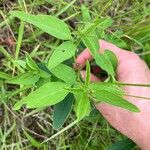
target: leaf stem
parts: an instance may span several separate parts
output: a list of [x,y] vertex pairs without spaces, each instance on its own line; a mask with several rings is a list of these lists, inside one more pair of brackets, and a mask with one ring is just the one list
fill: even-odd
[[126,83],[118,82],[113,82],[113,84],[125,86],[137,86],[150,87],[150,84],[139,84],[133,83],[135,84],[130,83]]
[[124,96],[132,97],[141,99],[150,100],[150,97],[143,97],[134,95],[130,95],[126,94]]
[[78,121],[76,120],[70,124],[66,127],[61,130],[55,134],[53,135],[49,138],[43,142],[42,143],[42,144],[47,142],[59,135],[66,131],[67,130],[72,127],[76,124],[77,124]]

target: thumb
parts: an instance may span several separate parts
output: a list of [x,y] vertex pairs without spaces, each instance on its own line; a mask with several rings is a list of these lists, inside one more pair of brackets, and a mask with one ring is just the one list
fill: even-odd
[[[95,76],[95,75],[91,73],[91,77],[90,81],[93,82],[99,82],[101,80]],[[80,72],[83,80],[85,80],[86,76],[86,71],[83,70],[81,71]]]

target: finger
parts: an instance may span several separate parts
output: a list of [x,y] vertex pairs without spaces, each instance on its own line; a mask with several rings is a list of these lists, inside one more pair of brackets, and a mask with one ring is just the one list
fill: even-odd
[[[90,81],[95,82],[97,82],[101,80],[95,76],[96,75],[91,74],[91,78]],[[80,72],[83,80],[85,80],[86,76],[86,71],[83,70],[81,71]]]
[[[118,61],[121,61],[128,52],[124,50],[119,48],[113,44],[110,43],[103,40],[101,40],[99,41],[100,45],[100,49],[99,52],[102,53],[107,49],[113,51],[116,55],[118,59]],[[78,65],[83,66],[84,66],[86,61],[89,60],[93,59],[92,58],[92,56],[89,50],[87,49],[85,49],[77,58],[76,63],[78,63]]]
[[87,49],[86,49],[77,57],[76,62],[77,66],[81,67],[84,66],[85,66],[86,61],[88,60],[92,60],[92,56],[89,50]]

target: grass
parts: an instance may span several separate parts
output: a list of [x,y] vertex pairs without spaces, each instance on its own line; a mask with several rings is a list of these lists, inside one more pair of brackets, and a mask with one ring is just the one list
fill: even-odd
[[[54,15],[64,20],[70,25],[71,30],[75,31],[78,25],[82,24],[80,6],[82,2],[88,7],[93,18],[109,16],[115,21],[112,26],[108,28],[106,32],[108,36],[115,35],[127,43],[127,49],[139,53],[142,57],[145,44],[150,42],[150,17],[149,0],[123,0],[119,1],[107,0],[81,1],[47,0],[11,0],[0,0],[0,71],[8,73],[11,77],[25,71],[20,65],[25,57],[25,52],[29,52],[34,60],[43,62],[47,62],[54,48],[58,45],[60,41],[55,39],[30,25],[13,18],[9,16],[9,11],[14,10],[20,10],[36,14],[42,13]],[[85,150],[96,150],[98,149],[103,150],[113,143],[124,138],[124,136],[119,133],[109,125],[101,115],[97,114],[92,117],[90,117],[85,120],[70,127],[75,119],[73,111],[64,126],[67,130],[55,137],[51,137],[58,132],[52,129],[52,114],[53,108],[50,107],[46,109],[38,109],[30,111],[24,108],[19,111],[13,111],[12,106],[32,89],[28,87],[23,87],[8,85],[1,78],[2,74],[0,74],[0,94],[1,98],[0,103],[0,150],[32,150],[36,149],[43,150]],[[111,41],[119,45],[120,41],[109,39]],[[52,138],[43,144],[42,148],[40,143],[50,138]],[[119,31],[120,35],[115,33],[115,31]],[[3,74],[3,78],[7,78],[7,76]],[[149,53],[145,54],[149,56]]]

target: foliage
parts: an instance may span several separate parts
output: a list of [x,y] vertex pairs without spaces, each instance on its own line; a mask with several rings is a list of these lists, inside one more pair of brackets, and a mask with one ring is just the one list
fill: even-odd
[[[52,121],[53,119],[53,128],[59,130],[67,119],[66,125],[73,120],[77,119],[76,124],[84,118],[84,120],[89,119],[94,108],[94,103],[104,102],[135,112],[139,112],[138,108],[124,99],[123,98],[124,93],[122,91],[119,84],[116,83],[115,76],[117,65],[117,61],[116,56],[112,53],[110,48],[100,55],[98,51],[100,47],[98,39],[101,38],[111,42],[122,48],[133,50],[132,44],[137,48],[138,46],[137,52],[143,52],[143,58],[149,65],[149,44],[149,26],[145,26],[141,28],[142,22],[138,23],[142,15],[135,18],[131,15],[133,22],[133,27],[127,28],[123,22],[122,25],[120,19],[124,17],[125,21],[131,23],[119,9],[122,8],[124,3],[120,4],[120,8],[116,8],[115,16],[108,17],[105,13],[109,14],[113,12],[108,9],[112,2],[100,2],[101,5],[95,1],[91,7],[86,4],[89,2],[85,2],[85,5],[78,5],[74,0],[70,3],[66,2],[59,4],[58,2],[46,0],[48,1],[21,2],[19,0],[18,3],[9,14],[6,13],[8,19],[4,20],[4,22],[0,22],[0,28],[5,26],[14,30],[14,36],[18,35],[18,39],[16,41],[16,50],[10,51],[4,46],[0,46],[0,52],[4,57],[1,68],[0,75],[0,79],[1,91],[0,95],[2,100],[2,104],[6,106],[12,99],[12,104],[16,103],[13,108],[20,111],[10,111],[24,119],[25,118],[24,113],[28,116],[33,116],[33,114],[45,109],[52,109],[51,105],[54,105]],[[88,47],[94,58],[97,65],[104,70],[107,75],[107,80],[103,83],[91,83],[90,78],[91,66],[90,62],[86,61],[86,71],[85,82],[81,77],[79,70],[75,71],[72,67],[72,65],[80,47],[83,51],[83,47]],[[30,131],[25,129],[24,134],[33,147],[36,147],[46,149],[45,145],[40,144],[38,139],[32,137]],[[141,2],[140,9],[144,8],[143,16],[147,16],[149,11],[146,6],[146,2]],[[46,3],[48,6],[43,9],[47,9],[47,12],[40,12],[34,10],[39,6],[43,7]],[[72,18],[78,19],[75,28],[71,25]],[[47,129],[46,132],[39,121],[38,125],[44,133],[49,133]],[[132,5],[136,8],[136,16],[139,5]],[[62,8],[57,6],[61,4],[66,6]],[[100,145],[103,149],[107,144]],[[98,124],[102,124],[103,120],[102,118]],[[64,140],[59,140],[61,146]],[[129,10],[128,14],[132,14],[133,11]],[[47,118],[46,124],[51,123]],[[64,15],[68,15],[71,14],[67,19]],[[52,10],[50,9],[50,5],[54,6]],[[80,139],[80,143],[82,141],[85,145],[84,140]],[[92,149],[94,149],[94,143],[92,143]],[[5,14],[1,16],[5,19]],[[120,22],[120,26],[118,28],[118,22]],[[55,10],[59,10],[56,14]],[[145,18],[143,22],[147,22]],[[10,128],[14,129],[14,125]],[[126,143],[130,143],[128,139]],[[88,143],[89,149],[91,145]],[[19,20],[20,19],[20,25],[18,24]],[[72,119],[67,120],[68,117]],[[55,134],[53,132],[49,134]],[[18,135],[20,141],[20,135]],[[113,143],[109,141],[108,143]]]

